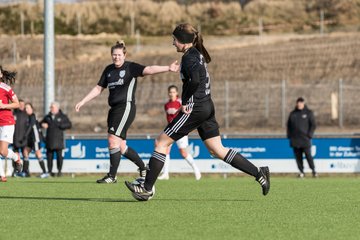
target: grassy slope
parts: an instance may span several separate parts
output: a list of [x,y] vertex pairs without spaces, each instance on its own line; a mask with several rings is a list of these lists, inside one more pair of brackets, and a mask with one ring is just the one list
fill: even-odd
[[199,182],[189,179],[180,178],[158,183],[156,198],[146,203],[134,202],[122,183],[110,185],[96,185],[94,177],[53,179],[10,179],[8,183],[0,183],[0,204],[2,223],[0,230],[1,239],[123,239],[177,239],[336,239],[358,239],[360,216],[360,178],[322,178],[317,180],[309,179],[302,180],[287,178],[273,178],[272,189],[268,197],[263,197],[256,182],[249,178],[211,179],[207,178]]

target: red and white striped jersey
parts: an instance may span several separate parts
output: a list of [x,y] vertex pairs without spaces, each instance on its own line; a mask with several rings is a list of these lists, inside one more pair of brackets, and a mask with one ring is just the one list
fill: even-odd
[[[11,101],[17,98],[16,94],[13,91],[10,86],[2,82],[0,84],[0,101],[4,104],[8,104],[10,100]],[[0,109],[0,126],[13,125],[15,124],[15,121],[13,115],[12,110],[8,109]]]

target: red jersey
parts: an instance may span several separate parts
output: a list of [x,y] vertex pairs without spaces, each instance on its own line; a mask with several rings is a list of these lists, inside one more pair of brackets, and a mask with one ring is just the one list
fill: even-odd
[[[10,99],[11,101],[17,98],[17,97],[11,88],[11,87],[6,84],[2,82],[0,84],[0,101],[4,104],[8,104],[9,102]],[[15,124],[15,121],[13,115],[12,110],[8,109],[0,109],[0,126],[13,125]]]
[[166,117],[169,124],[178,114],[181,107],[182,106],[181,101],[178,97],[175,101],[173,101],[169,100],[164,106],[165,111],[166,113]]

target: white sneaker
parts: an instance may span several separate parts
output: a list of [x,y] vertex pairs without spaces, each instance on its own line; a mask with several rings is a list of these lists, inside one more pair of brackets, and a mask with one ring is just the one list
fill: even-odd
[[157,179],[162,180],[169,180],[169,174],[163,174],[157,177],[159,178]]
[[43,178],[48,178],[49,176],[49,174],[47,173],[43,173],[38,177]]
[[196,168],[198,167],[194,165],[193,168],[195,176],[195,177],[196,180],[200,180],[201,178],[201,174],[198,168]]

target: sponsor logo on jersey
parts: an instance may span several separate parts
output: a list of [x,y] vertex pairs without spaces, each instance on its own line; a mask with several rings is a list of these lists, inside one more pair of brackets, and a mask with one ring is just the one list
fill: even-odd
[[111,77],[111,73],[108,73],[107,77],[110,78]]
[[304,118],[307,118],[307,114],[303,114],[302,117],[302,118],[306,119]]
[[122,78],[121,77],[118,81],[109,83],[108,86],[110,88],[112,88],[116,86],[123,85],[124,83],[124,79]]
[[120,78],[123,78],[125,76],[126,72],[125,70],[121,70],[119,73]]

